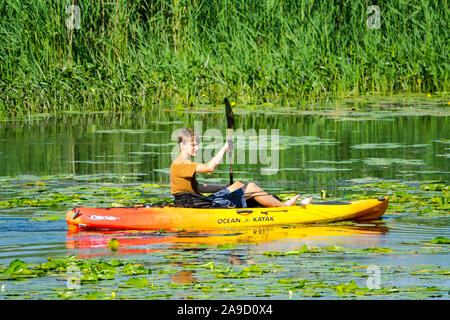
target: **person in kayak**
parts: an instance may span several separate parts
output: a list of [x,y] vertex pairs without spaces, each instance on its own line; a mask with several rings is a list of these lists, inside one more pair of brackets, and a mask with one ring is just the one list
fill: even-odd
[[[170,169],[170,181],[171,193],[176,197],[177,194],[188,193],[202,195],[201,193],[213,193],[205,198],[212,200],[212,207],[228,207],[243,208],[247,207],[246,200],[252,198],[257,202],[264,207],[281,207],[294,205],[301,195],[296,195],[284,203],[266,192],[256,184],[252,182],[245,184],[239,181],[229,185],[211,185],[198,183],[196,179],[196,173],[212,173],[221,161],[226,152],[233,152],[233,141],[229,139],[216,155],[207,163],[196,163],[190,160],[197,155],[199,139],[192,129],[186,128],[180,131],[178,138],[178,143],[180,150],[179,156],[172,163]],[[301,201],[299,205],[306,206],[311,202],[311,197]]]

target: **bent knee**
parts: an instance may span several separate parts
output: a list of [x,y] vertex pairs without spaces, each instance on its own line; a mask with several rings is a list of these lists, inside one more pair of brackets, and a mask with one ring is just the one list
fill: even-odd
[[226,188],[231,192],[232,192],[236,190],[244,187],[244,184],[240,182],[236,182]]
[[234,183],[230,186],[236,186],[234,187],[240,188],[244,186],[244,184],[242,182],[238,181]]
[[253,182],[250,182],[245,185],[245,191],[252,192],[258,192],[262,190],[257,184]]

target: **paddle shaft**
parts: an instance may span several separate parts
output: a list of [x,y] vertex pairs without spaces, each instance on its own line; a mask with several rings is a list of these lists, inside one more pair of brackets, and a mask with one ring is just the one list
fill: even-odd
[[[233,156],[232,152],[228,152],[229,163],[230,167],[230,185],[234,184],[233,183],[233,178],[232,161]],[[231,130],[232,129],[228,128],[228,140],[231,140]]]
[[[227,97],[224,98],[225,108],[226,106],[225,111],[227,123],[228,133],[228,140],[232,140],[231,133],[231,129],[233,128],[234,124],[234,116],[233,111],[231,107],[231,105]],[[233,178],[232,163],[233,155],[231,150],[229,150],[229,154],[230,174],[230,185],[234,184],[233,183]]]

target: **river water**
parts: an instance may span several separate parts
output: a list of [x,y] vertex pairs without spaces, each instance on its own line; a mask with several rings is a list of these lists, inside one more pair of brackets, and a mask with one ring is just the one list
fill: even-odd
[[[192,247],[206,245],[232,245],[233,249],[211,259],[232,264],[235,260],[250,264],[254,262],[266,263],[264,252],[294,250],[305,244],[309,247],[339,246],[350,249],[382,247],[398,250],[398,254],[324,255],[322,263],[353,262],[366,265],[375,265],[382,270],[381,284],[388,287],[437,286],[441,288],[437,297],[448,298],[449,277],[415,277],[410,275],[424,266],[447,271],[449,267],[449,254],[445,247],[434,248],[423,244],[437,237],[450,237],[449,209],[445,205],[432,214],[424,214],[421,208],[388,209],[381,221],[306,227],[302,226],[263,228],[249,230],[207,231],[188,236],[168,233],[145,233],[109,232],[70,234],[64,219],[64,213],[76,206],[110,206],[119,201],[170,197],[168,168],[176,151],[176,129],[192,126],[200,135],[202,142],[198,161],[207,161],[224,142],[226,129],[223,111],[205,106],[194,109],[185,109],[158,107],[145,113],[110,114],[106,113],[43,115],[0,122],[0,264],[5,265],[18,258],[29,263],[43,263],[47,258],[74,255],[80,257],[121,257],[138,260],[151,260],[153,251],[169,253],[180,245]],[[236,149],[233,167],[235,180],[255,182],[273,193],[300,193],[318,200],[323,189],[333,198],[343,198],[356,190],[351,187],[371,183],[392,184],[390,191],[395,192],[395,185],[406,185],[411,194],[421,194],[421,185],[439,183],[447,185],[450,171],[450,112],[445,106],[413,107],[386,105],[381,108],[368,108],[356,111],[334,108],[315,110],[282,109],[269,112],[260,108],[237,109],[235,127],[242,130],[234,132]],[[198,177],[203,182],[226,184],[228,177],[228,165],[226,160],[215,173]],[[106,245],[112,235],[120,240],[121,249],[111,253]],[[405,277],[394,277],[387,271],[393,268],[409,268]],[[291,260],[281,260],[292,273],[297,272]],[[386,189],[373,189],[371,195],[386,195]],[[22,201],[8,207],[4,204],[12,198]],[[270,297],[285,299],[285,295],[275,294]],[[41,201],[38,205],[24,200]],[[124,196],[120,189],[130,189]],[[246,298],[235,294],[233,298]]]

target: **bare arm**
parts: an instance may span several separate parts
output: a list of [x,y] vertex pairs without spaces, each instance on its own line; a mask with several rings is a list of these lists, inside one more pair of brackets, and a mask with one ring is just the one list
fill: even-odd
[[214,171],[221,161],[226,151],[232,151],[233,147],[233,144],[231,140],[225,143],[225,144],[220,150],[208,163],[204,164],[198,164],[196,169],[196,173],[209,173]]

